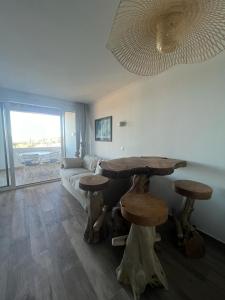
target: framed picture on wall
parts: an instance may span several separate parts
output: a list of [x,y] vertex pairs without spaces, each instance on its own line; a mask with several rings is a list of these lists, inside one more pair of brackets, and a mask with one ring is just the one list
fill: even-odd
[[95,122],[95,141],[104,141],[111,142],[112,140],[112,116],[108,116],[110,117],[105,117],[100,119],[96,119]]

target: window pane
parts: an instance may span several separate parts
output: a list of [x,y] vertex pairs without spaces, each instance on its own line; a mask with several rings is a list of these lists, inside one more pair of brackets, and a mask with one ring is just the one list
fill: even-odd
[[13,150],[15,171],[16,185],[22,185],[59,178],[60,163],[61,157],[61,124],[59,115],[52,115],[46,114],[15,111],[11,111],[10,115],[11,119]]

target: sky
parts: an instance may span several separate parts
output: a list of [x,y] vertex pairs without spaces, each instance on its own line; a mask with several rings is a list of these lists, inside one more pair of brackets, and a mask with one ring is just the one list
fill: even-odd
[[50,137],[56,138],[61,136],[60,123],[60,116],[49,115],[36,113],[24,112],[11,111],[10,115],[11,119],[11,123],[12,135],[13,143],[17,143],[25,141],[30,141],[28,140],[33,139],[52,138]]

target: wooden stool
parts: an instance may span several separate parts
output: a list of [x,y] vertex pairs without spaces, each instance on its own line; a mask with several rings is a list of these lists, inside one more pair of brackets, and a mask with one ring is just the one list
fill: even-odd
[[102,192],[109,184],[109,179],[103,176],[99,175],[91,175],[89,176],[85,176],[80,179],[79,186],[82,190],[88,191],[88,200],[89,198],[88,207],[88,221],[86,229],[84,235],[85,240],[89,243],[96,243],[100,241],[104,236],[104,221],[105,215],[107,211],[107,207],[104,203]]
[[117,280],[123,283],[131,285],[134,296],[135,299],[139,299],[141,293],[144,292],[146,285],[149,284],[152,286],[161,286],[168,287],[166,277],[158,258],[154,250],[154,245],[156,238],[155,226],[159,225],[167,221],[168,215],[168,208],[164,201],[154,198],[148,193],[140,194],[129,192],[123,196],[121,200],[121,211],[124,218],[132,223],[130,231],[127,239],[126,246],[122,260],[120,265],[117,269]]
[[210,199],[213,191],[210,187],[202,183],[189,180],[178,180],[174,182],[174,190],[179,194],[186,198],[185,205],[181,213],[178,218],[175,218],[177,229],[177,233],[179,245],[184,247],[187,256],[192,257],[198,258],[203,256],[205,252],[205,248],[203,239],[197,231],[195,227],[190,224],[190,218],[192,213],[194,209],[194,204],[196,199],[201,200],[206,200]]

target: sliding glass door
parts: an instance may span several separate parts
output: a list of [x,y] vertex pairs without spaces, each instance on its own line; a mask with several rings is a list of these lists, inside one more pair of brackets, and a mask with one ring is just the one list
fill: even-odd
[[7,149],[8,151],[6,136],[5,125],[6,127],[5,121],[5,117],[4,113],[3,104],[0,103],[0,189],[4,188],[9,187],[10,183],[9,168],[8,153]]
[[14,103],[0,103],[0,191],[14,188],[18,186],[22,186],[59,179],[60,175],[61,156],[74,157],[76,152],[76,116],[75,112],[61,112],[59,109],[39,107]]
[[11,110],[10,113],[13,156],[14,163],[15,181],[16,186],[24,185],[57,179],[60,177],[59,170],[60,172],[61,150],[61,114],[52,114],[18,110]]

